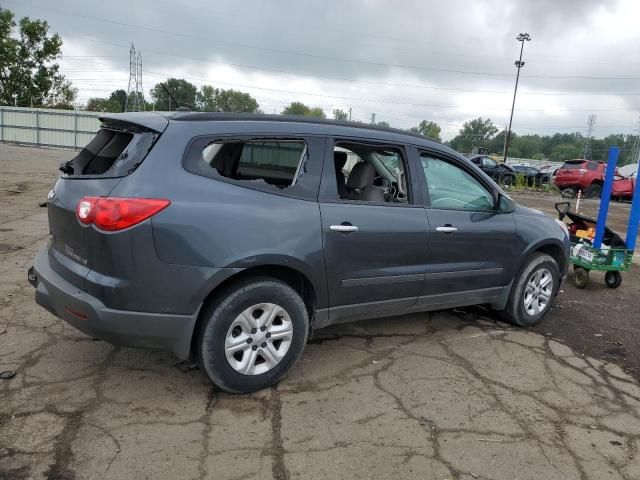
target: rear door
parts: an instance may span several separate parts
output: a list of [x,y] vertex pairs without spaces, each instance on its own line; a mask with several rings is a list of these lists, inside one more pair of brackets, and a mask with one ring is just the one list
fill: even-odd
[[[412,183],[413,173],[408,167],[406,150],[402,145],[369,143],[358,140],[348,142],[346,163],[340,159],[342,151],[334,149],[335,141],[329,141],[321,187],[320,202],[326,273],[330,307],[329,317],[331,322],[336,322],[401,313],[414,306],[423,285],[428,241],[428,225],[425,211],[421,203],[421,194],[417,184]],[[384,201],[365,201],[340,198],[337,187],[337,175],[342,175],[343,167],[349,169],[370,156],[367,152],[376,149],[386,152],[384,160],[398,183],[392,184],[393,189],[405,190],[405,195],[397,191]],[[348,186],[350,174],[346,169]],[[378,175],[382,167],[377,163]],[[387,185],[386,181],[379,179],[380,183]]]
[[420,173],[430,228],[430,236],[425,283],[418,302],[432,308],[485,302],[500,294],[504,286],[508,285],[514,274],[513,270],[517,253],[516,225],[512,215],[499,213],[495,207],[496,196],[491,185],[464,162],[437,152],[421,151],[419,157],[422,169]]

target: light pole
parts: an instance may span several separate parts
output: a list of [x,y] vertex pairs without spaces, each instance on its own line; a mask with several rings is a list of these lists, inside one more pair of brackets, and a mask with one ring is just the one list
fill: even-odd
[[503,162],[506,163],[510,144],[511,129],[516,97],[518,85],[520,70],[525,64],[522,60],[523,49],[525,41],[529,41],[532,39],[528,33],[520,33],[515,39],[521,42],[521,48],[520,53],[519,60],[515,61],[515,64],[517,68],[517,73],[512,104],[510,119],[505,141]]

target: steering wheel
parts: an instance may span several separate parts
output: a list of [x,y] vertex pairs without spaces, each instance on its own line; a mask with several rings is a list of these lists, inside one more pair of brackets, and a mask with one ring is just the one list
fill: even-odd
[[392,194],[393,184],[389,179],[384,176],[376,176],[373,181],[373,185],[382,187],[382,191],[384,195],[385,201],[388,201]]

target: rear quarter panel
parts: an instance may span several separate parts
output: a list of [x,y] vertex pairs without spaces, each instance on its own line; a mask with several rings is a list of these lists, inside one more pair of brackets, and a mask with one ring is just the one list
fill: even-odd
[[[154,243],[158,258],[167,264],[232,269],[241,269],[266,265],[278,265],[290,267],[305,275],[314,286],[318,308],[326,307],[326,293],[320,215],[317,199],[307,200],[264,192],[193,174],[183,169],[182,160],[186,147],[192,138],[202,135],[254,134],[270,133],[247,129],[243,122],[172,122],[151,153],[154,161],[145,161],[140,168],[139,181],[123,182],[113,194],[121,196],[155,197],[171,199],[170,206],[152,218]],[[214,288],[216,280],[206,280],[202,283]],[[214,131],[217,123],[224,130]],[[322,157],[309,160],[322,162]]]

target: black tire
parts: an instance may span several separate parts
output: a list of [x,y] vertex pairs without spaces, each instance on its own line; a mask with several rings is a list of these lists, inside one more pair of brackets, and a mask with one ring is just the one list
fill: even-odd
[[[530,257],[521,269],[514,281],[510,296],[504,309],[500,312],[503,318],[517,326],[526,327],[534,326],[538,324],[549,310],[558,290],[560,278],[559,269],[557,263],[551,256],[541,253],[536,253]],[[528,283],[533,277],[535,273],[544,269],[551,273],[553,283],[549,300],[544,308],[538,313],[533,315],[527,312],[524,305],[525,295],[525,291]]]
[[607,271],[605,275],[605,283],[606,287],[614,289],[619,287],[622,282],[622,277],[619,271]]
[[[298,360],[302,353],[307,340],[309,328],[309,318],[306,306],[298,293],[288,285],[276,279],[262,277],[246,280],[235,285],[228,289],[203,312],[204,317],[198,337],[198,359],[201,367],[213,384],[225,391],[232,393],[249,393],[272,386],[284,377]],[[225,352],[225,340],[232,324],[243,310],[262,303],[271,303],[283,308],[291,320],[293,331],[290,345],[285,355],[272,369],[260,374],[246,375],[235,370],[228,361]]]
[[570,188],[565,188],[561,190],[561,196],[564,198],[568,198],[572,199],[577,197],[577,192],[575,188],[569,187]]
[[594,184],[589,185],[586,190],[585,195],[586,198],[600,198],[602,193],[602,187],[601,185],[597,183],[592,183]]
[[503,176],[501,182],[502,186],[506,189],[510,189],[513,184],[515,183],[514,180],[515,180],[513,175],[508,174]]
[[574,267],[574,283],[576,287],[580,289],[584,289],[588,285],[589,281],[589,272],[587,269],[580,267]]

